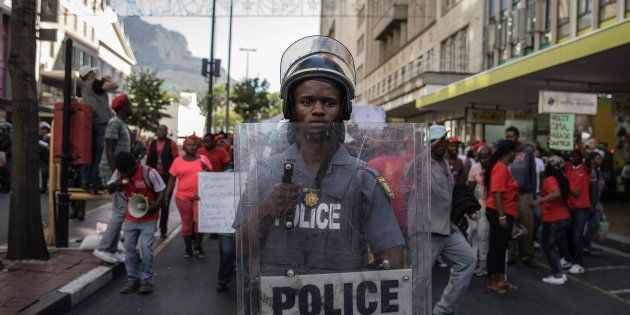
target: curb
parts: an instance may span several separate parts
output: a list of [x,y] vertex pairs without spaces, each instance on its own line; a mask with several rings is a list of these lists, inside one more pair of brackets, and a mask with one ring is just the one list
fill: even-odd
[[75,306],[95,292],[110,282],[112,279],[125,271],[124,264],[120,263],[112,266],[99,266],[80,276],[64,286],[50,293],[32,305],[20,312],[20,314],[31,315],[42,314],[40,315],[67,313]]

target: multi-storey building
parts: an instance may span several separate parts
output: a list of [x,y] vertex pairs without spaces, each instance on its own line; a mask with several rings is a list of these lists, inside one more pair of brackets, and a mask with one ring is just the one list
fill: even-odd
[[[384,1],[360,0],[356,1],[323,1],[321,33],[337,38],[349,46],[356,59],[358,103],[383,106],[389,120],[442,123],[455,135],[466,141],[482,139],[492,143],[503,137],[505,128],[512,125],[521,129],[521,137],[528,142],[538,141],[545,149],[549,136],[549,114],[538,113],[539,94],[542,90],[597,93],[597,115],[575,115],[575,129],[578,140],[594,136],[614,153],[615,173],[630,159],[630,138],[626,135],[630,127],[630,31],[630,0],[390,0]],[[469,115],[476,109],[483,109],[487,115],[484,122]]]
[[[55,102],[62,101],[65,63],[65,39],[70,37],[73,41],[73,59],[74,81],[78,80],[77,70],[85,65],[99,68],[102,75],[109,75],[124,89],[126,76],[130,74],[136,61],[122,26],[116,14],[107,4],[107,0],[39,0],[37,23],[38,33],[36,60],[36,75],[41,116],[52,116],[52,108]],[[3,14],[0,50],[0,98],[10,105],[10,82],[6,65],[8,42],[4,40],[8,37],[8,19],[10,15],[10,4],[6,11],[8,15]],[[10,106],[6,105],[3,110],[10,113]],[[6,8],[0,3],[0,8]]]

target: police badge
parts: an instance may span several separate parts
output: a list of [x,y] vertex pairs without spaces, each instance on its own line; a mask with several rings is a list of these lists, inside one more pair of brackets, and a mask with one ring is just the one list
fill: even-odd
[[316,206],[318,202],[318,196],[315,189],[305,189],[306,194],[304,200],[307,206],[310,207]]

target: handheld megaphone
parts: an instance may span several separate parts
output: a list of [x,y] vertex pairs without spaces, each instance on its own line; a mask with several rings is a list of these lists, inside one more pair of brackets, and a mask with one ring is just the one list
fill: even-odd
[[141,218],[146,215],[149,209],[149,203],[146,197],[139,194],[137,194],[128,199],[127,208],[132,217]]

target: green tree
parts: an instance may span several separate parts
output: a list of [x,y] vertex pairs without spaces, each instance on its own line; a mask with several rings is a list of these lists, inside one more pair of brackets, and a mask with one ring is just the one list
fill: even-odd
[[130,100],[134,106],[132,115],[129,119],[129,124],[136,127],[140,130],[154,130],[159,123],[160,119],[171,117],[168,114],[161,111],[170,104],[170,99],[169,95],[161,90],[164,80],[159,78],[156,71],[140,68],[140,70],[133,72],[128,78],[130,94],[129,92]]
[[273,117],[281,113],[282,111],[282,106],[283,102],[280,96],[279,92],[268,93],[268,98],[270,103],[269,107],[263,111],[261,119],[268,119]]
[[243,118],[244,122],[254,122],[267,117],[270,109],[273,104],[268,92],[269,84],[266,80],[258,78],[250,78],[236,84],[231,98],[234,103],[234,110]]

